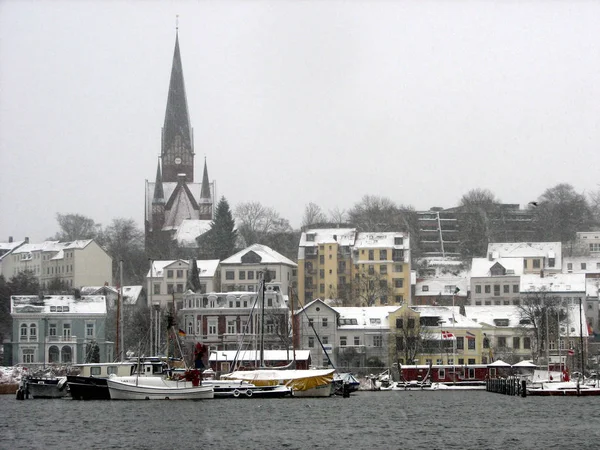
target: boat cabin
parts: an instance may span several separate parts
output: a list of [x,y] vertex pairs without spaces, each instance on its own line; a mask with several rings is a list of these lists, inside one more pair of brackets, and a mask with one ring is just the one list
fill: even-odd
[[120,376],[129,376],[133,374],[136,367],[135,363],[129,362],[115,362],[111,363],[93,363],[79,364],[73,367],[81,372],[78,374],[83,377],[107,378],[111,375]]

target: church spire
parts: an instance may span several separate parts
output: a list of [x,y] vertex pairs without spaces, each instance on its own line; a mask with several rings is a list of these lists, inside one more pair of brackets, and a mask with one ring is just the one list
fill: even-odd
[[164,203],[164,195],[162,177],[160,163],[160,159],[157,165],[157,171],[155,185],[154,189],[153,204],[161,202]]
[[163,178],[164,182],[176,182],[179,174],[185,173],[187,182],[193,182],[194,177],[193,170],[193,141],[185,89],[178,34],[177,30],[166,109],[164,125],[162,132],[162,147],[161,151]]
[[201,199],[211,199],[210,185],[209,182],[207,167],[206,157],[205,157],[203,174],[201,190],[201,194],[200,195]]
[[202,183],[199,203],[200,211],[200,220],[212,220],[213,207],[213,203],[208,175],[206,157],[205,157]]

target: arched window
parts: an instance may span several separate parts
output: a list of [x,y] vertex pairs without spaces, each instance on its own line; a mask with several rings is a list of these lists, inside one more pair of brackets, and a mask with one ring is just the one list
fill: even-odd
[[61,350],[61,363],[71,363],[72,361],[72,350],[70,346],[63,346]]
[[35,361],[35,350],[33,349],[23,349],[22,352],[22,362],[25,363],[34,363]]
[[30,340],[35,340],[37,337],[37,326],[35,323],[31,323],[29,328]]
[[28,332],[28,328],[27,324],[21,324],[20,329],[20,340],[27,340]]
[[189,321],[188,324],[188,328],[187,333],[188,335],[192,335],[193,333],[193,325],[192,321]]
[[56,346],[51,346],[48,351],[48,359],[49,363],[54,364],[60,363],[59,362],[59,348]]

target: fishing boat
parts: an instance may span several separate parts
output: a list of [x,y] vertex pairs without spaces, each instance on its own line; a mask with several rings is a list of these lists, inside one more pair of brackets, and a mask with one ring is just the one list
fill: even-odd
[[213,386],[202,385],[200,378],[200,371],[193,369],[187,371],[182,379],[178,379],[165,377],[150,377],[138,376],[114,377],[107,379],[108,388],[110,392],[111,400],[191,400],[210,399],[214,398],[214,390]]

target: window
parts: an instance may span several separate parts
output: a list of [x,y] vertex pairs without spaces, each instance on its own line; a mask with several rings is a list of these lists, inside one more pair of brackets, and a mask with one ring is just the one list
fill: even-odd
[[467,339],[468,346],[468,350],[475,350],[475,340],[474,338],[472,339]]
[[354,336],[354,344],[355,346],[359,346],[360,344],[360,337],[358,336]]
[[487,294],[491,293],[491,289],[490,285],[485,285],[485,293]]
[[401,304],[403,301],[403,296],[401,295],[397,295],[393,298],[395,298],[395,302],[398,304]]
[[167,270],[167,278],[173,278],[173,270]]
[[322,294],[326,293],[325,292],[325,284],[320,284],[319,287],[319,292]]
[[314,242],[315,236],[315,234],[313,233],[307,233],[306,236],[306,241],[309,242]]
[[380,253],[380,260],[387,260],[387,250],[383,249],[385,250],[380,250],[379,255]]
[[323,319],[322,317],[322,327],[328,327],[328,318],[324,317]]
[[70,346],[63,346],[61,349],[61,362],[64,363],[71,363],[72,361],[72,350]]
[[239,273],[238,278],[239,276],[239,280],[245,280],[246,278],[246,271],[244,270],[240,270]]
[[552,268],[555,267],[555,258],[549,258],[548,262],[548,266]]
[[20,340],[27,340],[28,332],[28,328],[27,324],[22,324],[20,327]]
[[324,279],[325,273],[324,269],[320,269],[319,272],[319,277],[320,279]]
[[311,326],[312,328],[314,324],[314,320],[313,318],[309,318],[308,320],[310,328]]
[[396,328],[402,329],[403,327],[403,319],[401,318],[396,318]]
[[394,245],[403,245],[403,237],[395,237],[394,240]]
[[524,269],[527,269],[528,267],[528,263],[526,259],[523,260],[523,265]]
[[510,293],[510,285],[503,285],[503,293],[506,294]]
[[251,270],[247,271],[247,279],[249,280],[253,280],[254,278],[254,271],[249,271]]
[[387,273],[387,265],[380,265],[380,274],[382,275],[386,275]]
[[29,340],[35,341],[37,337],[37,326],[35,323],[31,323],[30,325],[29,332],[30,336]]
[[178,269],[176,272],[177,279],[178,278],[183,278],[183,272],[185,271]]
[[319,262],[320,264],[324,264],[324,255],[320,255],[319,258]]
[[376,259],[374,257],[374,250],[368,250],[368,260],[372,261],[372,260]]
[[71,337],[71,325],[70,323],[67,323],[63,324],[63,337],[65,340],[69,340]]
[[177,293],[183,293],[184,289],[184,285],[180,283],[178,283],[177,286]]
[[523,340],[523,348],[526,349],[531,349],[531,338],[529,337],[524,337]]
[[376,347],[382,347],[383,345],[383,339],[381,335],[374,335],[373,338],[373,346]]
[[230,319],[228,320],[227,321],[227,333],[230,334],[234,334],[237,332],[236,327],[236,320],[234,319]]
[[401,264],[395,264],[394,267],[394,272],[399,273],[403,272],[403,265]]
[[154,283],[153,288],[153,294],[158,295],[160,295],[161,291],[161,287],[160,283]]
[[308,336],[308,347],[310,348],[314,348],[314,337],[310,336],[309,338]]
[[345,336],[340,336],[340,345],[341,347],[345,347],[347,344],[347,337]]
[[464,350],[464,337],[456,337],[456,349],[459,350]]
[[23,349],[22,354],[22,362],[27,364],[36,362],[35,361],[35,350],[33,349]]
[[513,293],[519,293],[519,285],[515,285],[517,284],[513,285]]
[[329,343],[329,336],[326,335],[321,337],[323,345],[328,345]]
[[482,291],[481,286],[482,285],[476,285],[475,287],[475,291],[477,294],[481,294]]
[[403,281],[405,281],[401,278],[396,278],[394,279],[393,280],[395,289],[396,288],[403,288]]
[[226,271],[226,280],[234,280],[235,278],[235,272],[233,271]]
[[500,294],[500,285],[494,285],[494,296],[499,296]]
[[413,318],[408,318],[407,323],[408,330],[409,329],[414,329],[415,327],[415,319]]
[[373,265],[369,265],[368,268],[368,273],[369,275],[373,275],[375,274],[375,270]]
[[51,338],[55,338],[57,335],[57,324],[53,323],[49,324],[49,335]]
[[108,366],[107,369],[107,374],[109,375],[113,374],[117,374],[118,368],[117,366]]
[[540,267],[540,260],[538,259],[533,259],[533,268],[535,269],[539,269]]
[[571,263],[567,263],[567,269],[570,271],[572,271],[573,267],[573,264]]
[[498,347],[506,347],[506,337],[504,337],[500,336],[502,337],[497,337],[497,343]]
[[[475,364],[475,359],[473,358],[469,358],[468,360],[468,364],[472,365]],[[475,369],[470,369],[473,370]]]
[[95,328],[94,323],[86,323],[86,338],[93,338],[95,335]]
[[174,292],[174,285],[172,283],[168,283],[167,286],[167,293],[169,294],[173,294]]
[[90,374],[93,376],[97,376],[101,375],[101,367],[91,367],[90,370]]
[[429,286],[427,285],[423,285],[422,287],[422,291],[424,292],[428,292],[429,290]]
[[217,335],[217,323],[218,325],[217,319],[209,319],[207,324],[208,326],[208,334],[211,335]]
[[587,268],[587,267],[586,263],[581,263],[581,270],[586,270]]

